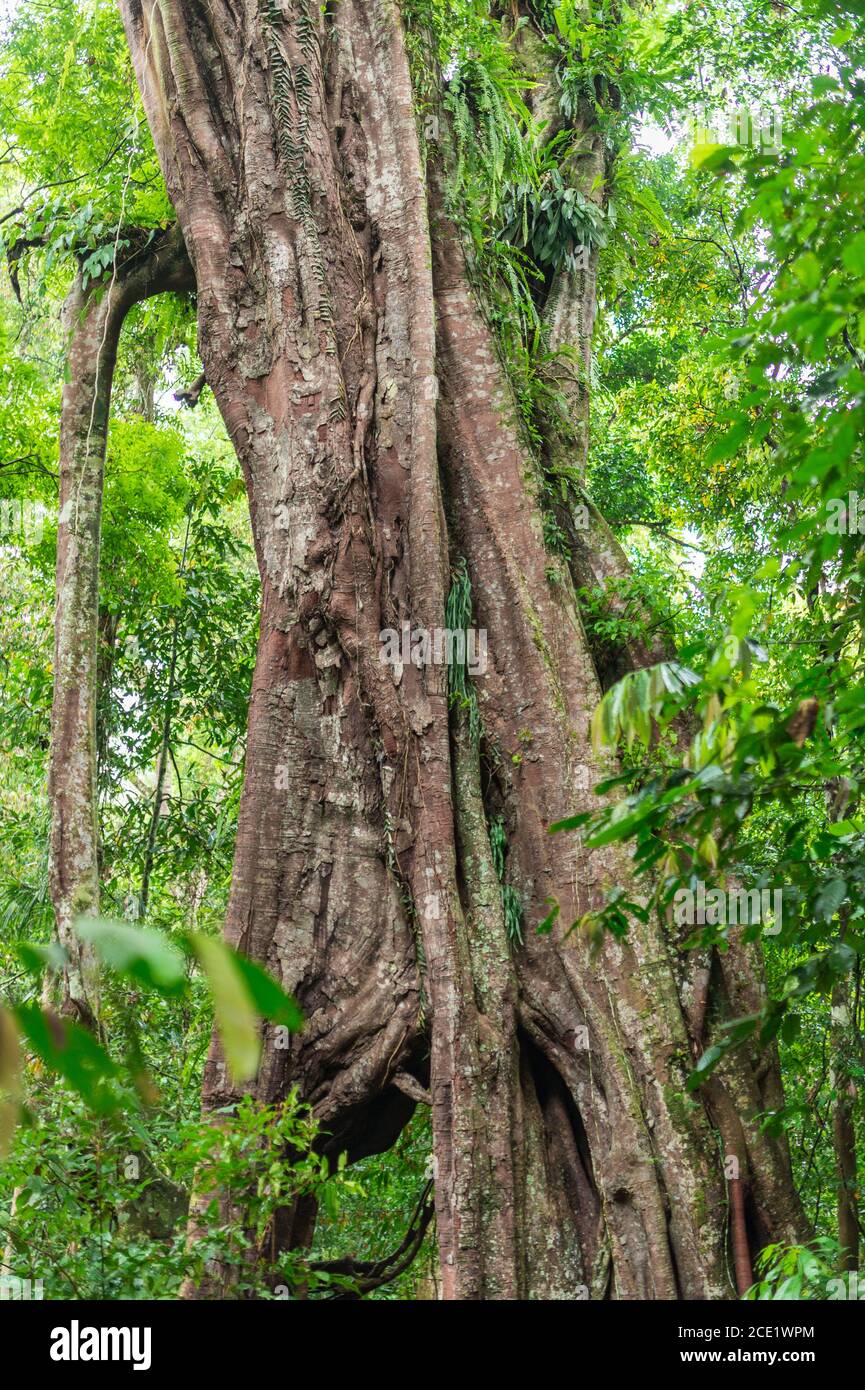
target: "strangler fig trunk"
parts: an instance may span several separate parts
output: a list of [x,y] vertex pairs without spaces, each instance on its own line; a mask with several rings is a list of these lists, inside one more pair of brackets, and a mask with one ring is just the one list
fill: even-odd
[[[564,929],[631,873],[620,851],[587,851],[576,838],[550,837],[549,821],[592,805],[598,770],[586,730],[600,690],[567,570],[551,562],[506,380],[468,279],[456,232],[422,163],[400,10],[391,0],[343,0],[322,10],[297,0],[124,0],[121,6],[147,114],[197,279],[201,360],[245,472],[262,586],[261,632],[249,719],[247,764],[226,937],[275,972],[301,1002],[308,1024],[285,1051],[268,1035],[256,1094],[274,1102],[294,1083],[314,1106],[333,1149],[356,1157],[388,1147],[414,1108],[407,1076],[429,1086],[433,1123],[437,1228],[445,1299],[726,1297],[726,1195],[716,1137],[702,1102],[685,1096],[692,1054],[670,949],[660,929],[637,926],[626,943],[607,940],[596,950]],[[382,662],[382,630],[442,630],[454,575],[470,586],[474,623],[488,633],[489,666],[467,703],[450,701],[445,667]],[[205,1105],[222,1106],[234,1092],[214,1042],[205,1077]],[[276,1241],[302,1240],[304,1223],[287,1214]],[[555,899],[561,914],[550,936],[534,932]]]

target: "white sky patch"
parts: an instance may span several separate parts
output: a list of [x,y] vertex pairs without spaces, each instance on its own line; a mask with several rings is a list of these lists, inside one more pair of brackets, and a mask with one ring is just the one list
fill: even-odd
[[674,128],[671,133],[650,118],[646,118],[638,127],[635,136],[635,145],[653,155],[662,155],[674,151],[681,141],[685,133],[683,129]]

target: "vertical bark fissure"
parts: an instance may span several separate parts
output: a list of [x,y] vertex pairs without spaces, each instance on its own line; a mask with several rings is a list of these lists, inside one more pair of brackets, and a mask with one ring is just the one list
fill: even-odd
[[[463,527],[453,539],[468,561],[481,625],[488,630],[491,663],[480,694],[481,717],[514,768],[508,793],[516,832],[513,844],[531,926],[543,915],[542,903],[555,897],[567,924],[593,904],[605,880],[627,882],[628,867],[610,855],[587,855],[576,842],[552,844],[545,832],[552,807],[588,808],[595,769],[585,724],[599,692],[573,603],[548,583],[540,521],[524,485],[526,468],[512,427],[513,413],[485,326],[474,304],[452,227],[437,214],[433,242],[441,372],[440,439],[452,500]],[[711,1173],[711,1138],[699,1108],[684,1101],[687,1041],[669,959],[661,942],[643,939],[637,930],[630,948],[607,944],[603,971],[576,941],[553,949],[529,935],[519,958],[520,1008],[530,1035],[568,1081],[594,1144],[621,1296],[677,1296],[679,1285],[702,1296],[723,1286],[718,1228],[722,1203],[717,1179]],[[575,1057],[567,1042],[576,1028],[587,1027],[598,1056]],[[602,1122],[589,1061],[603,1080],[609,1112]]]

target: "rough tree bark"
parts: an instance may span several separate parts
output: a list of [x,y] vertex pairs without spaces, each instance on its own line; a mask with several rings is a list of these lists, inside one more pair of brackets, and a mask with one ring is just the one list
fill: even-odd
[[[767,1137],[757,1117],[784,1105],[778,1049],[772,1044],[764,1050],[744,1048],[731,1055],[704,1090],[710,1117],[721,1141],[725,1161],[735,1282],[740,1293],[751,1284],[750,1247],[772,1239],[801,1240],[809,1233],[793,1182],[787,1136]],[[589,441],[592,340],[598,305],[598,246],[591,246],[576,272],[560,269],[546,279],[541,306],[550,350],[561,354],[555,380],[567,409],[550,415],[545,436],[545,465],[550,469],[573,468],[585,482]],[[577,592],[603,593],[608,616],[639,618],[645,634],[589,642],[600,682],[605,689],[629,671],[676,656],[671,639],[632,590],[634,577],[627,555],[585,490],[581,528],[563,508],[559,519],[569,543],[569,567]],[[540,40],[528,6],[519,6],[525,23],[514,34],[531,86],[527,97],[546,141],[566,132],[571,138],[568,179],[589,200],[604,208],[613,177],[616,151],[609,127],[604,132],[597,116],[598,104],[610,115],[618,108],[618,92],[603,78],[595,78],[594,102],[584,96],[569,126],[560,109],[552,50]],[[695,1061],[731,1018],[758,1012],[765,1003],[764,970],[760,947],[733,934],[723,954],[715,950],[678,952],[678,983]],[[695,731],[687,720],[678,720],[676,730],[681,754],[685,754]]]
[[63,390],[60,435],[60,505],[57,546],[54,675],[49,781],[51,820],[49,879],[58,939],[67,954],[58,996],[63,1011],[93,1027],[97,1017],[97,978],[92,950],[80,941],[73,928],[76,917],[99,914],[99,857],[97,791],[97,703],[99,555],[104,468],[113,375],[122,323],[132,304],[163,291],[193,288],[191,269],[179,230],[175,227],[123,258],[107,283],[94,283],[85,291],[79,276],[65,306],[70,343],[67,380]]
[[[596,951],[563,928],[631,873],[623,856],[547,835],[551,819],[592,805],[597,770],[586,727],[600,690],[567,572],[554,582],[507,384],[434,183],[428,201],[401,20],[392,0],[345,0],[321,13],[300,1],[122,0],[121,7],[149,121],[197,278],[201,361],[245,471],[262,585],[261,635],[250,710],[247,764],[226,937],[275,971],[304,1006],[308,1025],[285,1052],[267,1035],[256,1095],[275,1101],[297,1083],[338,1149],[355,1157],[387,1147],[413,1110],[404,1075],[431,1080],[436,1208],[444,1298],[716,1298],[728,1295],[727,1206],[716,1138],[703,1102],[684,1095],[692,1050],[671,950],[661,930],[636,925],[627,943],[605,940]],[[477,686],[483,737],[475,740],[463,710],[449,710],[444,668],[382,665],[379,634],[383,628],[443,628],[451,568],[466,560],[478,625],[489,632],[490,668]],[[494,818],[507,826],[507,881],[520,895],[526,946],[509,942],[488,830]],[[215,1041],[205,1076],[205,1105],[216,1108],[233,1096]],[[275,1243],[302,1240],[309,1213],[287,1212]],[[533,933],[555,897],[561,922],[547,938]]]

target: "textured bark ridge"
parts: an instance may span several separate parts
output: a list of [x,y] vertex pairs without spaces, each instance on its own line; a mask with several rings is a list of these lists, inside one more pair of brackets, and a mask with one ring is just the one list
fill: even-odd
[[[577,591],[603,592],[608,615],[621,618],[629,607],[625,592],[634,576],[623,548],[586,489],[593,362],[592,344],[598,305],[599,245],[583,246],[581,264],[575,269],[560,268],[548,274],[539,298],[549,353],[558,355],[552,373],[563,407],[547,419],[543,449],[545,466],[553,473],[562,468],[579,477],[583,485],[583,509],[578,526],[570,508],[562,504],[556,518],[568,542],[570,571]],[[517,14],[522,22],[513,32],[513,41],[531,86],[525,95],[545,144],[566,133],[570,138],[567,166],[568,182],[603,210],[606,203],[613,160],[610,142],[599,125],[595,103],[584,97],[568,126],[561,112],[553,51],[542,41],[532,17],[532,7],[518,0],[517,5],[501,7],[504,25],[511,27]],[[604,690],[627,672],[665,658],[663,638],[655,635],[653,616],[639,603],[636,616],[643,618],[649,635],[592,644],[592,655]],[[618,106],[618,94],[600,77],[596,82],[595,100],[610,113]]]
[[[505,380],[435,188],[428,201],[400,16],[391,0],[346,0],[322,13],[297,1],[124,0],[121,5],[145,106],[198,282],[201,359],[246,474],[263,593],[260,638],[227,938],[276,972],[302,1003],[309,1023],[286,1052],[267,1036],[257,1094],[275,1101],[297,1083],[333,1138],[354,1157],[387,1147],[413,1110],[411,1078],[429,1085],[433,1116],[436,1212],[445,1298],[711,1298],[727,1296],[727,1205],[716,1139],[703,1104],[684,1097],[692,1051],[670,951],[661,931],[637,928],[626,945],[607,941],[594,957],[580,940],[533,933],[555,897],[566,925],[630,872],[617,852],[587,853],[577,840],[547,835],[550,820],[589,805],[597,772],[586,729],[600,690],[567,573],[555,585]],[[477,684],[481,737],[465,709],[449,710],[445,668],[383,665],[379,635],[383,628],[443,628],[452,569],[466,561],[478,625],[488,631],[490,670]],[[489,827],[505,827],[507,881],[520,900],[525,946],[510,941]],[[224,1104],[232,1091],[214,1043],[205,1078],[205,1104]],[[277,1240],[300,1240],[309,1213],[287,1213]]]
[[[808,1228],[793,1182],[786,1136],[768,1137],[756,1117],[784,1106],[778,1049],[772,1044],[762,1052],[749,1046],[730,1055],[703,1093],[725,1157],[734,1276],[740,1293],[753,1281],[744,1277],[750,1247],[781,1239],[794,1242],[804,1239]],[[543,446],[547,468],[569,467],[586,477],[593,331],[597,308],[598,249],[594,246],[577,272],[555,271],[544,286],[542,309],[550,351],[561,353],[556,382],[568,408],[549,419]],[[758,1012],[765,1002],[763,958],[759,946],[732,938],[723,956],[715,951],[678,953],[677,981],[695,1061],[729,1019]],[[603,592],[610,616],[624,616],[633,575],[627,555],[585,490],[583,525],[576,528],[566,508],[558,518],[569,543],[569,568],[577,591]],[[571,123],[570,181],[588,198],[603,207],[613,171],[611,147],[599,125],[595,105],[584,98]],[[605,689],[629,671],[676,656],[670,639],[637,598],[637,610],[649,635],[589,643],[600,683]],[[526,22],[513,36],[532,84],[528,97],[546,141],[564,129],[550,49],[539,41],[529,10],[518,6]],[[598,79],[594,97],[610,113],[619,106],[616,89]],[[675,728],[684,753],[695,730],[680,720]],[[729,1177],[734,1157],[739,1177]]]
[[50,798],[52,813],[49,872],[58,939],[66,951],[61,1003],[64,1010],[92,1026],[97,1015],[95,960],[73,931],[74,918],[99,913],[98,823],[96,788],[96,730],[99,558],[104,465],[113,375],[122,323],[133,304],[160,292],[193,288],[191,269],[179,230],[175,227],[116,264],[108,284],[94,283],[86,293],[78,280],[65,306],[69,335],[68,376],[63,392],[60,437],[60,509],[57,544],[54,680],[50,761]]

